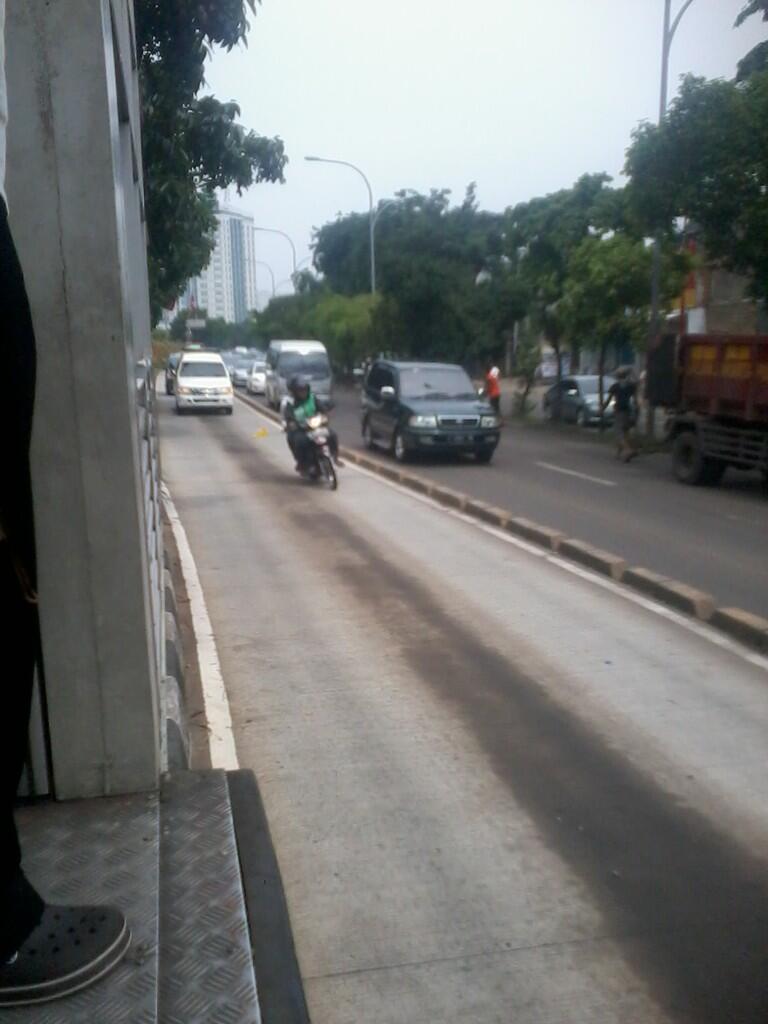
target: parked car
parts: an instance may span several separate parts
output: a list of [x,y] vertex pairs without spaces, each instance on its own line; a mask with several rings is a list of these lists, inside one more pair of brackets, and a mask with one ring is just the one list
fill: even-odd
[[266,363],[264,359],[256,360],[252,363],[246,384],[247,391],[251,394],[265,394],[266,384]]
[[280,340],[270,342],[266,358],[266,376],[265,393],[268,404],[275,409],[279,409],[282,401],[286,397],[288,382],[292,376],[299,374],[307,378],[315,395],[326,401],[331,401],[333,384],[331,366],[326,348],[321,342],[314,340]]
[[[584,427],[602,422],[609,423],[613,421],[613,404],[612,400],[601,417],[600,410],[599,375],[577,375],[563,378],[560,383],[552,386],[544,395],[543,406],[546,415],[551,419],[559,418],[566,422],[573,422]],[[605,375],[603,379],[603,399],[604,401],[614,381],[613,377]]]
[[173,395],[177,370],[182,354],[181,352],[174,352],[168,358],[165,368],[165,389],[166,395]]
[[234,404],[232,383],[226,367],[220,355],[215,352],[195,352],[183,354],[179,364],[175,385],[176,405],[176,412],[180,414],[191,409],[218,409],[231,416]]
[[246,388],[253,361],[248,358],[238,357],[230,370],[231,378],[234,386]]
[[468,374],[459,365],[376,360],[368,373],[362,395],[362,434],[368,448],[383,447],[391,451],[398,461],[405,461],[416,452],[429,453],[446,452],[472,454],[478,462],[489,463],[500,440],[501,420],[486,400],[479,397]]

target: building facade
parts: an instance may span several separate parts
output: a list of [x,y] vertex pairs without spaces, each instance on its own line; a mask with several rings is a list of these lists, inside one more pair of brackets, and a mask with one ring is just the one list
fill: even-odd
[[180,307],[206,310],[209,318],[221,318],[230,323],[244,322],[257,304],[257,289],[254,222],[252,218],[244,214],[221,207],[216,213],[217,223],[215,246],[209,265],[201,274],[190,282]]

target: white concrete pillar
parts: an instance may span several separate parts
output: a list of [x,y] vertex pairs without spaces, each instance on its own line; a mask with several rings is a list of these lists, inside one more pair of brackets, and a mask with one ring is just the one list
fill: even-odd
[[59,799],[155,788],[159,771],[157,629],[150,585],[152,510],[147,508],[141,467],[140,426],[133,367],[150,345],[144,238],[138,98],[129,0],[7,0],[7,44],[10,115],[7,184],[11,222],[28,284],[38,345],[38,387],[33,450],[33,465],[40,576],[40,605],[54,785]]

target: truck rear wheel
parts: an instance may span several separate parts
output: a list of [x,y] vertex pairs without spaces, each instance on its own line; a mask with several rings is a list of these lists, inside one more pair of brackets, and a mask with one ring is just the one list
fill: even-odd
[[692,430],[685,430],[676,436],[673,451],[674,469],[676,477],[680,482],[690,485],[711,485],[719,483],[726,468],[726,464],[718,460],[709,458],[703,454],[699,438],[696,432]]

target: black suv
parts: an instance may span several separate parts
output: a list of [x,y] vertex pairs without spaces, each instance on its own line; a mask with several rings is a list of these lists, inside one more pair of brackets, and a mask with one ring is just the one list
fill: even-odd
[[379,360],[372,365],[364,386],[362,402],[362,432],[367,447],[382,446],[388,448],[399,461],[406,461],[409,455],[416,452],[434,452],[472,453],[478,462],[489,463],[499,442],[501,421],[488,402],[479,397],[467,373],[458,365],[431,363],[399,362]]

